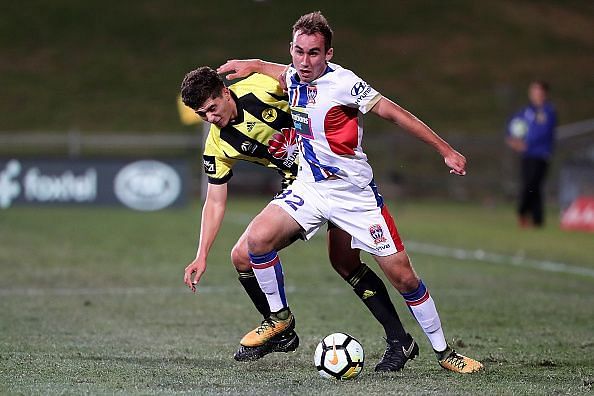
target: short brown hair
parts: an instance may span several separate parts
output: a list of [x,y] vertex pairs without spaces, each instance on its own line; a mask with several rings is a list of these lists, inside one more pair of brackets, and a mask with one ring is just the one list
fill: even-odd
[[312,35],[319,32],[324,38],[325,51],[328,51],[332,46],[332,40],[333,32],[326,18],[322,15],[320,11],[317,11],[301,16],[293,26],[293,37],[298,30],[303,34]]
[[223,81],[216,71],[209,67],[204,66],[190,72],[185,75],[181,85],[181,95],[183,103],[187,106],[195,110],[196,110],[201,106],[209,99],[221,96],[224,85]]
[[547,81],[538,79],[531,81],[531,85],[535,85],[539,86],[547,95],[550,91],[550,85]]

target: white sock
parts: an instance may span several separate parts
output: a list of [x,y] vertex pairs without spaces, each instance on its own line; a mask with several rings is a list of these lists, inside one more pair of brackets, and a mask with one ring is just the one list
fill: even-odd
[[411,312],[427,336],[434,350],[440,352],[444,351],[447,347],[447,343],[444,335],[439,316],[434,301],[422,281],[419,279],[419,287],[414,291],[410,293],[401,293],[406,302]]
[[265,294],[272,313],[277,312],[288,306],[284,288],[284,276],[280,260],[276,251],[272,250],[271,252],[261,255],[252,255],[250,252],[250,261],[255,275],[262,290]]

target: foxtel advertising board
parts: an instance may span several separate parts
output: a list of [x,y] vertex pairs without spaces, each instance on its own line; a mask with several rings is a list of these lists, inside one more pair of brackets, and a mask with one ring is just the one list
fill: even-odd
[[19,205],[122,205],[129,208],[142,211],[153,211],[182,205],[186,203],[189,180],[189,167],[185,161],[169,160],[165,161],[149,159],[141,160],[36,160],[10,158],[0,160],[0,210]]

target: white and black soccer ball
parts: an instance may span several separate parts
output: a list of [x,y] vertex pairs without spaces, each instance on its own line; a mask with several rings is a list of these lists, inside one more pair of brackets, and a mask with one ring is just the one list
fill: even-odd
[[356,378],[361,372],[364,365],[364,351],[361,343],[351,336],[344,333],[333,333],[322,339],[316,348],[314,358],[314,364],[320,375],[325,378],[346,380]]
[[526,135],[528,131],[529,127],[527,122],[523,119],[518,117],[512,119],[509,126],[509,130],[511,135],[512,136],[519,139],[523,139]]

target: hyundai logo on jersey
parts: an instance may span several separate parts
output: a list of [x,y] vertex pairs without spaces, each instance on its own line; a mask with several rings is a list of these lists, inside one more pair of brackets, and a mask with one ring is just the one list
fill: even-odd
[[361,93],[363,92],[366,87],[366,85],[364,82],[360,81],[361,82],[357,82],[352,88],[351,91],[351,95],[353,96],[357,96]]

